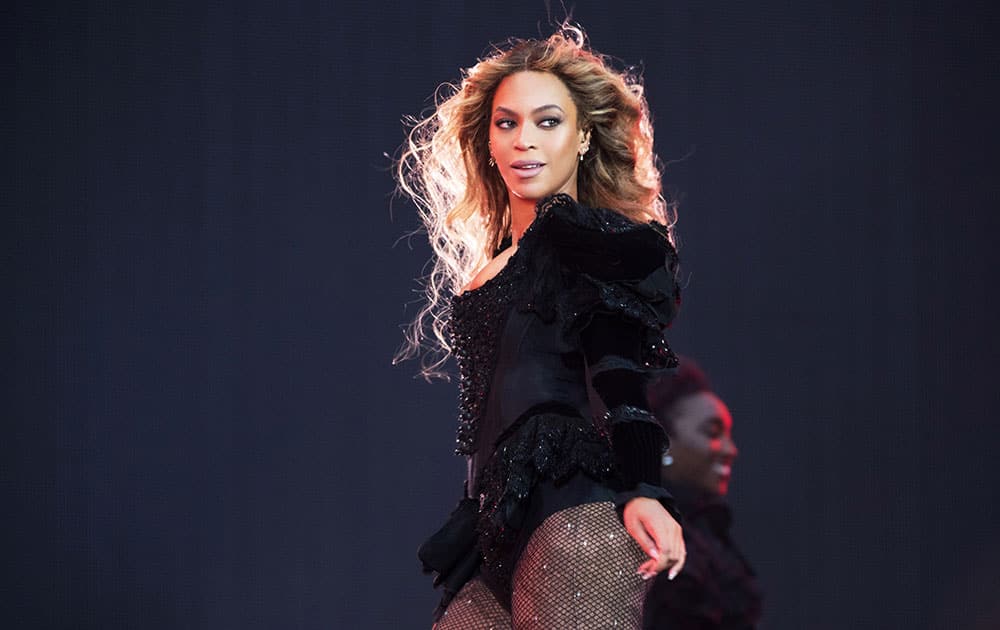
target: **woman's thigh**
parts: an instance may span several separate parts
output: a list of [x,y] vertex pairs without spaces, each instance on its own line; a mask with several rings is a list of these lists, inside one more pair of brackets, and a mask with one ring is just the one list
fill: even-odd
[[434,626],[433,630],[510,630],[512,626],[510,614],[497,600],[492,593],[478,577],[467,583],[449,604],[445,612]]
[[546,519],[533,533],[519,560],[514,574],[512,604],[513,627],[518,630],[588,628],[641,628],[642,601],[649,585],[635,573],[645,557],[640,548],[628,534],[610,502],[584,504],[559,511]]

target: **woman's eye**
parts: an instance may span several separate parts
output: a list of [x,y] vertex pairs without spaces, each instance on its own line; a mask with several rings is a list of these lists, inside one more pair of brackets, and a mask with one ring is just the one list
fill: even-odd
[[558,125],[563,121],[557,118],[546,118],[539,121],[539,126],[544,127],[554,127]]
[[499,119],[494,122],[495,126],[501,129],[509,129],[514,127],[514,121],[509,119]]

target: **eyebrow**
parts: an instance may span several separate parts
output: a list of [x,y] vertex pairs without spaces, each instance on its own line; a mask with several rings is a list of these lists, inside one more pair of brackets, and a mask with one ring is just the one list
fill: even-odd
[[[546,104],[538,107],[532,110],[530,114],[535,114],[550,109],[557,109],[561,112],[565,113],[565,111],[559,106],[555,104]],[[501,112],[509,115],[516,116],[517,112],[503,106],[498,106],[495,110],[495,112]]]

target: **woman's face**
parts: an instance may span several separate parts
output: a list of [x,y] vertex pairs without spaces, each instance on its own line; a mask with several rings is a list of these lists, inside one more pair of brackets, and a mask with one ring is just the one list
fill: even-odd
[[501,81],[493,97],[490,133],[490,150],[500,174],[507,187],[512,204],[517,198],[533,204],[542,198],[557,193],[566,193],[577,199],[577,171],[581,147],[589,141],[589,134],[578,128],[578,113],[569,91],[562,81],[554,75],[546,72],[523,71],[508,76]]
[[728,408],[715,394],[708,392],[700,392],[680,398],[668,412],[670,423],[670,451],[673,461],[671,465],[662,468],[666,482],[680,483],[723,496],[727,493],[733,462],[738,452],[732,437],[732,419]]

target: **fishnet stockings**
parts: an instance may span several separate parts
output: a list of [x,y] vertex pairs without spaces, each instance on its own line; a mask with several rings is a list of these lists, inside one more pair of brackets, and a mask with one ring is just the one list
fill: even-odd
[[514,577],[513,606],[514,627],[519,630],[552,629],[590,630],[612,628],[640,628],[642,604],[648,586],[635,572],[644,559],[644,554],[619,521],[611,502],[585,504],[560,511],[548,518],[533,534],[519,561]]
[[450,603],[438,622],[434,625],[433,630],[511,630],[511,615],[497,600],[492,593],[478,577],[466,583]]
[[471,581],[460,591],[434,630],[602,630],[606,628],[638,629],[641,625],[642,604],[648,585],[634,573],[645,556],[620,523],[611,502],[586,504],[563,510],[549,517],[535,530],[518,562],[513,581],[512,616],[501,606],[479,579]]

